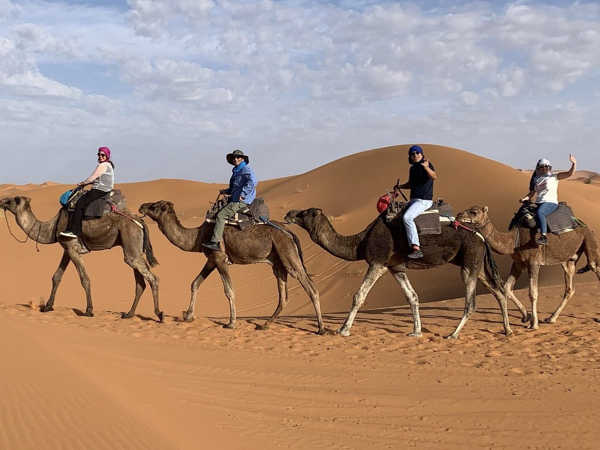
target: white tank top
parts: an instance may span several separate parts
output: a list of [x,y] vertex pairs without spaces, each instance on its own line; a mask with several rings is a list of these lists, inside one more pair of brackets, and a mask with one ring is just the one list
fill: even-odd
[[537,195],[536,202],[537,204],[544,203],[554,203],[558,204],[558,187],[559,181],[557,177],[557,173],[551,173],[546,176],[541,176],[537,177],[534,181],[534,189]]
[[107,166],[105,168],[105,172],[97,178],[94,181],[92,185],[92,189],[96,189],[105,192],[109,192],[113,189],[114,185],[114,170],[111,164],[106,162],[100,164]]

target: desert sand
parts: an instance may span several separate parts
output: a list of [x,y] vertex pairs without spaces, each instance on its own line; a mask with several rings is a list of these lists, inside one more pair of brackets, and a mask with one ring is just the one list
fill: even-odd
[[[92,284],[95,318],[82,317],[86,299],[73,265],[68,267],[58,292],[55,311],[41,314],[38,306],[46,300],[63,250],[57,245],[37,245],[26,237],[8,211],[0,226],[2,290],[0,296],[0,449],[396,449],[409,448],[434,449],[597,449],[600,412],[600,328],[598,304],[600,285],[594,274],[576,275],[576,293],[555,324],[541,323],[539,331],[525,330],[516,307],[508,304],[513,335],[504,337],[497,301],[481,287],[478,291],[478,308],[456,341],[442,338],[456,327],[464,307],[464,289],[457,266],[408,273],[420,298],[424,337],[411,339],[412,319],[402,291],[388,273],[374,286],[348,337],[315,334],[317,326],[310,300],[296,280],[290,280],[290,303],[269,330],[255,330],[275,309],[278,291],[271,269],[265,264],[229,267],[237,293],[238,329],[224,329],[230,310],[216,271],[199,289],[195,322],[183,323],[180,317],[189,304],[190,284],[207,259],[202,255],[183,252],[172,245],[150,219],[146,219],[159,266],[152,270],[160,277],[160,303],[166,315],[165,323],[156,322],[149,289],[143,294],[136,318],[122,321],[120,314],[130,308],[135,284],[120,248],[83,256]],[[281,220],[290,209],[323,208],[339,233],[349,235],[363,230],[376,216],[376,199],[408,175],[407,144],[357,153],[297,176],[260,182],[258,192],[269,204],[272,219]],[[505,229],[528,189],[529,173],[460,150],[424,144],[425,153],[437,170],[435,194],[453,205],[455,213],[476,204],[489,206],[491,218],[498,228]],[[336,259],[311,241],[304,229],[290,225],[301,241],[307,266],[319,291],[326,328],[335,332],[342,324],[368,265]],[[221,184],[162,179],[148,182],[118,184],[133,211],[146,201],[171,200],[184,227],[199,227]],[[600,230],[600,193],[594,172],[577,172],[581,175],[560,183],[559,195],[592,230]],[[33,211],[40,220],[50,220],[59,209],[58,198],[69,186],[49,182],[39,185],[0,184],[0,197],[30,196]],[[551,314],[563,296],[563,274],[558,267],[543,267],[541,272],[539,310],[541,320]],[[526,274],[517,285],[516,295],[528,306]],[[508,275],[511,257],[494,255],[504,278]]]

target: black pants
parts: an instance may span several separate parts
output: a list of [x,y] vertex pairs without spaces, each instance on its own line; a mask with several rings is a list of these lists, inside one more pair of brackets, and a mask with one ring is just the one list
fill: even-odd
[[67,230],[73,232],[76,236],[81,236],[82,232],[82,227],[83,217],[86,209],[89,204],[95,200],[99,198],[103,197],[109,193],[107,192],[96,189],[91,189],[78,200],[75,206],[73,214],[70,225],[67,228]]

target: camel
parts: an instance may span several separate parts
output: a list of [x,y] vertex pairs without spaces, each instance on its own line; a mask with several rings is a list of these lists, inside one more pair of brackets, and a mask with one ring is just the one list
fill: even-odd
[[[122,314],[122,318],[132,318],[135,313],[139,300],[146,287],[145,280],[150,284],[154,302],[154,311],[161,323],[165,316],[159,308],[159,279],[149,268],[159,264],[153,254],[147,227],[141,220],[141,225],[122,215],[110,213],[99,219],[84,221],[82,240],[89,251],[107,250],[120,245],[123,249],[125,262],[133,269],[136,286],[133,304],[129,312]],[[53,311],[56,293],[68,264],[72,261],[79,275],[80,280],[86,294],[87,306],[84,315],[93,318],[93,309],[90,280],[84,265],[81,254],[87,251],[80,244],[78,239],[60,237],[59,229],[64,229],[67,219],[66,211],[62,209],[50,220],[46,222],[39,221],[31,211],[31,198],[18,196],[0,199],[0,208],[15,214],[17,223],[27,236],[41,244],[53,244],[57,242],[63,247],[64,253],[57,269],[52,278],[52,290],[47,303],[41,308],[42,312]]]
[[334,256],[349,261],[365,260],[369,267],[361,284],[354,296],[351,310],[342,327],[338,330],[338,334],[348,337],[356,315],[376,281],[388,270],[400,285],[411,307],[413,318],[413,330],[409,337],[422,337],[418,297],[410,283],[405,269],[430,269],[449,263],[460,266],[462,279],[466,286],[465,307],[463,316],[455,331],[445,338],[456,339],[465,324],[476,308],[476,284],[478,280],[495,296],[499,303],[502,315],[505,335],[513,334],[509,323],[502,281],[499,277],[491,252],[480,237],[463,229],[455,229],[449,226],[442,227],[441,235],[430,235],[422,236],[422,246],[425,257],[414,261],[407,257],[409,247],[401,221],[395,220],[387,224],[381,214],[362,231],[352,236],[339,235],[321,209],[312,208],[304,210],[293,210],[288,212],[284,219],[289,223],[294,223],[305,229],[309,234],[312,240]]
[[[521,313],[523,323],[529,322],[528,328],[535,330],[539,329],[539,324],[537,311],[539,270],[541,266],[554,265],[560,264],[565,272],[565,292],[562,301],[554,312],[545,322],[555,324],[561,312],[575,292],[573,282],[576,264],[582,254],[586,254],[588,265],[579,272],[591,270],[600,278],[600,255],[598,241],[593,232],[586,226],[580,226],[571,231],[556,235],[548,233],[548,245],[540,246],[535,243],[535,229],[523,227],[516,227],[508,232],[497,231],[489,219],[487,206],[474,206],[457,214],[457,220],[471,223],[488,241],[493,251],[502,255],[511,255],[513,262],[510,273],[505,286],[506,294],[515,304]],[[515,296],[513,290],[515,283],[526,268],[529,272],[529,294],[533,313],[528,314],[524,307]]]
[[229,301],[230,311],[230,322],[223,327],[232,329],[236,327],[235,293],[228,268],[228,264],[247,264],[266,263],[271,265],[277,282],[279,298],[277,308],[270,318],[258,329],[267,329],[278,316],[289,301],[287,289],[287,278],[288,274],[297,279],[312,301],[318,321],[318,334],[326,334],[320,308],[319,295],[306,271],[298,238],[280,224],[266,225],[254,225],[243,230],[230,226],[225,227],[222,251],[214,251],[202,246],[202,242],[208,242],[212,236],[213,224],[206,222],[195,228],[185,228],[178,219],[172,202],[162,200],[154,203],[143,203],[138,210],[142,216],[148,216],[157,223],[159,228],[171,243],[187,252],[203,252],[207,258],[207,262],[192,283],[190,305],[184,316],[184,322],[193,322],[197,291],[200,285],[216,268],[221,277],[225,294]]

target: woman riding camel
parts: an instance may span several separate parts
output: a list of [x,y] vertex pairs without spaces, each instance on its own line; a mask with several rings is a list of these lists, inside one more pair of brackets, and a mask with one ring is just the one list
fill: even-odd
[[410,200],[404,212],[403,220],[406,230],[409,245],[412,250],[408,255],[409,258],[414,259],[423,258],[423,253],[420,248],[420,243],[418,234],[414,219],[433,205],[433,182],[437,177],[432,164],[424,156],[422,148],[417,145],[413,145],[408,149],[409,161],[411,165],[409,172],[409,180],[405,183],[395,187],[394,191],[401,189],[410,188]]
[[84,214],[87,207],[91,202],[104,196],[112,190],[114,186],[114,165],[111,159],[111,153],[109,147],[100,147],[98,150],[98,164],[92,175],[80,183],[76,186],[83,186],[92,183],[92,189],[79,198],[75,205],[73,214],[65,231],[60,233],[64,237],[76,238],[82,234],[82,223]]
[[551,172],[552,167],[550,161],[543,158],[538,161],[530,182],[529,193],[519,201],[522,202],[530,201],[536,193],[537,195],[536,202],[537,206],[536,210],[536,216],[537,222],[541,235],[535,242],[539,245],[548,245],[547,232],[547,223],[546,216],[555,211],[558,207],[558,181],[572,176],[576,168],[576,158],[570,153],[569,158],[572,165],[569,171],[561,172]]

